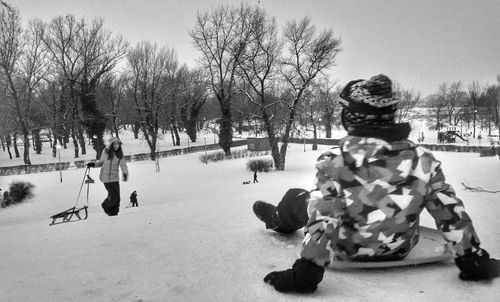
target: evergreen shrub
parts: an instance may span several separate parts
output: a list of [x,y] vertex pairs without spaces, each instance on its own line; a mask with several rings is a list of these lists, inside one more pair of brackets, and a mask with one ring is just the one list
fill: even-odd
[[34,190],[35,186],[32,183],[23,181],[16,181],[12,182],[9,188],[9,198],[8,200],[4,200],[4,206],[8,206],[12,204],[21,203],[26,200],[29,199],[33,198],[34,194]]

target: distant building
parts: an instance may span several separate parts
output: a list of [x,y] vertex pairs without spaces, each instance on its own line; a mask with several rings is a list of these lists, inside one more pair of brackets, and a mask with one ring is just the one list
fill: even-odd
[[248,137],[247,140],[247,146],[249,151],[266,151],[271,150],[271,148],[269,140],[267,137]]

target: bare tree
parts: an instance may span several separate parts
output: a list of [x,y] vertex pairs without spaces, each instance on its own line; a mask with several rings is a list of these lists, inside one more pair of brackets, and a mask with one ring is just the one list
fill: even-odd
[[[67,88],[65,85],[65,81],[57,77],[49,77],[46,81],[45,87],[42,92],[41,96],[38,100],[39,104],[43,109],[47,126],[50,130],[49,138],[51,143],[52,151],[52,156],[56,158],[57,152],[57,145],[67,148],[65,139],[64,138],[68,130],[68,125],[72,124],[71,119],[69,119],[69,114],[72,110],[72,106],[69,106],[69,102],[64,100],[68,98],[67,93]],[[52,144],[52,137],[54,143]]]
[[172,137],[173,144],[180,147],[180,136],[179,121],[181,113],[180,113],[182,106],[181,102],[182,98],[181,93],[183,87],[182,82],[185,75],[185,69],[181,69],[177,70],[177,67],[174,72],[165,76],[163,81],[165,82],[164,87],[166,88],[164,94],[165,102],[161,109],[162,111],[161,115],[163,118],[161,119],[162,125],[164,129],[169,129]]
[[117,64],[125,57],[129,43],[120,35],[114,35],[110,32],[104,29],[104,19],[94,19],[89,25],[83,20],[81,21],[82,27],[81,35],[78,42],[82,60],[82,67],[83,71],[80,80],[80,98],[82,109],[82,122],[92,140],[93,147],[99,157],[104,147],[103,136],[106,125],[103,114],[98,108],[96,100],[96,92],[101,78],[114,69]]
[[326,134],[326,138],[331,138],[332,132],[332,125],[334,122],[334,117],[336,109],[339,104],[338,100],[342,87],[337,86],[338,81],[330,79],[328,76],[323,76],[322,78],[315,82],[314,87],[315,95],[318,100],[320,108],[321,116],[321,122],[325,127]]
[[234,86],[236,78],[237,64],[240,58],[243,54],[246,48],[254,30],[254,19],[258,9],[252,8],[246,4],[242,4],[238,7],[219,6],[210,11],[197,13],[194,29],[190,33],[194,45],[202,54],[201,60],[203,67],[209,72],[210,78],[211,89],[219,103],[221,112],[220,123],[220,139],[219,144],[226,154],[229,155],[232,142],[232,128],[231,105],[232,96],[235,92]]
[[185,72],[181,78],[182,82],[181,82],[183,93],[180,108],[181,119],[183,123],[190,140],[196,143],[198,126],[200,124],[199,117],[202,108],[208,99],[209,93],[209,86],[207,80],[207,76],[201,68],[189,70],[186,66],[183,72]]
[[462,82],[458,81],[450,84],[449,86],[445,83],[441,84],[439,88],[439,94],[444,97],[445,104],[444,108],[446,111],[448,119],[448,123],[451,125],[456,125],[459,121],[460,112],[459,111],[462,106],[465,102],[465,94],[462,88]]
[[469,86],[468,90],[469,100],[472,104],[473,122],[473,138],[477,137],[476,136],[476,123],[477,111],[479,99],[481,92],[481,88],[478,82],[477,81],[473,81],[473,83]]
[[12,154],[10,148],[12,146],[12,142],[11,133],[15,132],[17,128],[15,116],[16,116],[14,109],[7,100],[8,96],[7,86],[6,81],[1,72],[0,73],[0,137],[2,144],[2,148],[4,151],[7,150],[10,159],[13,159]]
[[72,15],[55,17],[47,26],[47,33],[44,40],[51,53],[60,73],[64,78],[69,91],[69,97],[73,110],[72,114],[74,123],[72,128],[73,138],[77,150],[76,140],[78,140],[82,149],[82,154],[86,153],[85,142],[81,125],[84,125],[91,140],[98,159],[104,147],[103,136],[106,125],[104,114],[97,109],[96,92],[101,78],[115,67],[126,54],[128,43],[119,35],[115,35],[104,29],[104,19],[94,19],[89,23],[84,19],[78,20]]
[[398,103],[397,114],[396,119],[397,123],[401,123],[403,120],[407,120],[412,112],[419,103],[421,99],[420,93],[415,91],[414,88],[408,89],[403,88],[400,84],[394,84],[394,90],[397,95],[400,99],[400,102]]
[[43,28],[40,22],[34,21],[30,21],[27,28],[23,33],[20,22],[20,18],[17,10],[10,8],[0,7],[0,66],[7,83],[8,95],[11,100],[16,116],[17,124],[22,134],[24,143],[24,149],[23,160],[25,164],[30,165],[31,164],[29,152],[30,148],[29,134],[31,130],[30,122],[30,118],[32,103],[36,95],[41,81],[46,75],[48,71],[48,62],[46,59],[46,50],[42,42]]
[[486,89],[485,93],[485,97],[487,101],[488,110],[487,111],[487,120],[488,134],[492,135],[491,134],[491,122],[495,125],[496,129],[499,129],[500,123],[500,104],[499,106],[500,98],[500,87],[497,85],[489,85]]
[[270,143],[272,157],[277,168],[281,160],[280,159],[279,147],[278,122],[277,117],[274,113],[279,106],[279,100],[275,97],[273,97],[276,92],[276,82],[278,81],[279,74],[277,66],[279,57],[282,50],[282,44],[278,39],[278,32],[275,18],[269,18],[263,10],[259,9],[255,11],[254,22],[255,29],[250,37],[248,47],[237,60],[239,73],[243,79],[242,83],[237,86],[241,92],[245,94],[249,101],[257,107],[259,112],[256,117],[262,120]]
[[159,48],[157,44],[153,44],[149,42],[140,42],[127,55],[128,64],[131,76],[130,87],[129,89],[132,95],[144,135],[150,149],[152,159],[156,159],[156,152],[158,133],[163,112],[162,107],[166,106],[168,100],[167,96],[168,92],[168,77],[173,78],[178,66],[177,56],[174,50],[166,47]]
[[97,94],[97,100],[107,119],[108,127],[114,134],[114,136],[119,138],[119,133],[120,129],[124,128],[127,119],[128,111],[126,107],[126,90],[129,80],[125,74],[120,75],[109,73],[103,77]]
[[285,130],[282,139],[282,144],[280,150],[280,163],[277,167],[278,170],[284,170],[285,166],[285,160],[290,134],[295,118],[299,104],[304,99],[304,94],[315,78],[324,71],[334,65],[337,55],[341,50],[340,46],[341,40],[334,37],[333,30],[326,30],[318,33],[315,26],[311,24],[310,18],[306,17],[298,21],[288,21],[284,29],[284,38],[286,54],[280,66],[280,71],[289,87],[290,94],[290,98],[286,100],[288,104],[288,117],[285,123]]

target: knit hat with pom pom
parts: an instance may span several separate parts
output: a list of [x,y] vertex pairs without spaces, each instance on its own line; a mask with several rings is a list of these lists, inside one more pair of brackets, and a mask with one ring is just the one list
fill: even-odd
[[380,74],[370,78],[369,80],[357,80],[351,81],[345,86],[340,95],[340,102],[343,106],[342,117],[345,128],[348,130],[353,127],[366,126],[385,126],[394,125],[395,114],[399,100],[392,91],[392,82],[386,75]]

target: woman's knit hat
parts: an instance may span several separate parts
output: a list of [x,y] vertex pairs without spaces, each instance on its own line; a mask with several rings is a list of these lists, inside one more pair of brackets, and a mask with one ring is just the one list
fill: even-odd
[[380,74],[370,78],[369,80],[357,80],[351,81],[345,86],[340,95],[340,102],[343,107],[342,116],[345,128],[360,126],[380,126],[393,125],[399,99],[394,94],[392,90],[392,82],[386,75]]
[[112,137],[108,140],[108,144],[107,145],[109,149],[113,144],[114,142],[118,142],[121,146],[122,142],[116,137]]

